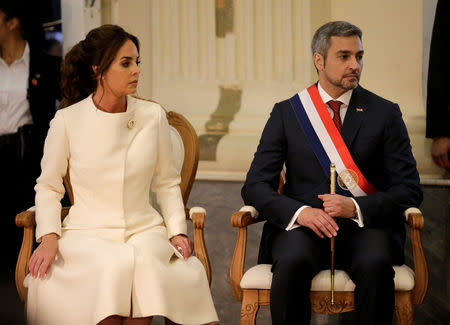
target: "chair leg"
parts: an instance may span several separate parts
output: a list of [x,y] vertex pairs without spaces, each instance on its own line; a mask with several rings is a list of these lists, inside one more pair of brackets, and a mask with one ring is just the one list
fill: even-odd
[[414,322],[413,317],[413,310],[411,298],[411,292],[405,291],[407,292],[395,292],[395,311],[398,325],[413,325]]
[[249,290],[243,289],[243,297],[241,309],[241,318],[240,325],[256,325],[256,316],[259,309],[258,294],[258,290]]

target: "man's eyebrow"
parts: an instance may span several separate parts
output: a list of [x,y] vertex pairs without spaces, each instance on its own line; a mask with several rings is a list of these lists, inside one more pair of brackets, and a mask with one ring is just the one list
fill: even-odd
[[[335,53],[342,54],[350,54],[353,52],[349,50],[339,50]],[[364,50],[360,50],[362,51],[358,51],[357,54],[364,54]]]

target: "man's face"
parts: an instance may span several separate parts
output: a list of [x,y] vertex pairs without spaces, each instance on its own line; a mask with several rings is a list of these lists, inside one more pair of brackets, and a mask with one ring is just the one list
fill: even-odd
[[331,45],[328,50],[326,60],[324,60],[323,56],[317,53],[314,56],[314,60],[319,73],[319,81],[323,88],[328,92],[340,95],[349,90],[357,87],[363,66],[363,55],[364,53],[361,40],[357,35],[348,37],[338,36],[332,36],[330,40]]

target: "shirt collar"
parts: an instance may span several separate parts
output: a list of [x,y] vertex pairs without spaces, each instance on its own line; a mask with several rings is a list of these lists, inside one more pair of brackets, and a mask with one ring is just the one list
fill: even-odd
[[24,52],[22,57],[19,61],[23,60],[23,61],[27,67],[28,68],[29,68],[30,60],[30,50],[28,42],[25,41],[25,47]]
[[331,100],[336,100],[341,102],[348,107],[353,91],[353,89],[351,89],[346,92],[339,97],[335,99],[333,99],[321,86],[319,81],[318,86],[318,90],[321,97],[324,103],[326,103]]

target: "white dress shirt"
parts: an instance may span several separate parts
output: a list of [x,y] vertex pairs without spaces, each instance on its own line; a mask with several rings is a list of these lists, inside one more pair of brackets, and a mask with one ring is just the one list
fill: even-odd
[[[346,92],[339,97],[335,99],[330,96],[321,86],[318,82],[318,88],[319,94],[326,105],[327,109],[333,119],[334,113],[332,109],[328,106],[328,101],[332,100],[336,100],[341,102],[340,113],[341,120],[343,125],[348,106],[352,95],[353,89]],[[297,210],[286,228],[287,231],[294,229],[301,226],[296,222],[298,216],[302,210],[311,206],[304,205]],[[351,198],[356,208],[356,217],[352,218],[351,220],[355,221],[360,227],[364,226],[362,213],[359,206],[355,200]]]
[[0,135],[15,133],[18,131],[18,128],[26,124],[32,124],[33,122],[30,110],[30,106],[27,97],[29,75],[30,51],[28,43],[26,43],[22,57],[9,65],[0,57]]

